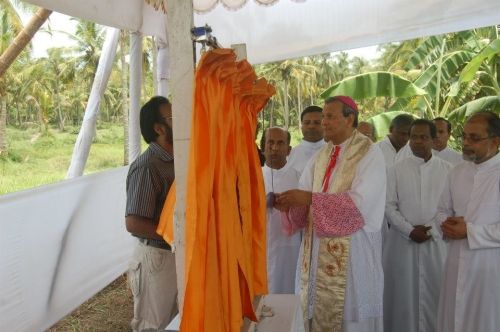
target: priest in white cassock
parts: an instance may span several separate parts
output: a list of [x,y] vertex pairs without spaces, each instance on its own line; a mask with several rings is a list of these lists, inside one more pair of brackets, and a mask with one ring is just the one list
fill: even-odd
[[301,238],[300,233],[292,234],[287,234],[281,224],[281,215],[279,211],[273,207],[273,194],[297,188],[300,175],[287,161],[287,157],[291,150],[290,143],[290,136],[289,132],[281,128],[273,127],[264,131],[264,143],[265,165],[262,169],[264,177],[266,193],[268,198],[269,205],[267,208],[267,256],[268,286],[270,294],[293,294],[295,289],[295,277]]
[[465,160],[450,171],[438,208],[438,221],[442,221],[441,229],[445,238],[449,240],[448,254],[445,265],[444,278],[440,296],[437,330],[441,332],[467,332],[471,331],[490,332],[500,331],[500,155],[499,151],[500,141],[500,120],[497,114],[490,112],[479,112],[467,120],[464,126],[462,151]]
[[444,118],[438,117],[433,120],[437,130],[437,134],[434,140],[433,149],[433,154],[438,157],[450,163],[454,166],[462,162],[463,160],[462,155],[454,150],[448,147],[448,143],[451,133],[452,128],[450,122]]
[[313,105],[305,108],[302,112],[300,117],[301,119],[301,130],[303,138],[299,145],[293,148],[288,158],[288,163],[292,165],[300,173],[302,173],[307,163],[318,150],[326,144],[323,138],[323,129],[321,125],[322,113],[322,108],[318,106]]
[[381,229],[385,205],[386,175],[384,160],[381,150],[371,140],[356,130],[358,119],[357,105],[350,97],[337,96],[325,100],[322,123],[325,137],[328,142],[307,165],[300,179],[299,188],[279,194],[276,198],[276,206],[283,212],[284,224],[291,231],[304,230],[302,249],[300,291],[307,331],[368,331],[372,332],[383,331],[383,278],[381,248]]
[[389,134],[382,140],[376,143],[381,150],[384,156],[386,167],[392,166],[396,160],[398,153],[405,153],[404,157],[410,156],[411,152],[407,144],[409,137],[409,130],[410,126],[413,121],[413,116],[406,114],[400,114],[394,118],[391,122],[389,130]]
[[396,162],[388,171],[387,188],[386,217],[391,225],[386,237],[383,257],[384,275],[384,327],[386,332],[417,332],[422,331],[431,332],[436,331],[436,319],[443,268],[446,255],[447,245],[442,239],[436,219],[437,206],[444,186],[444,182],[452,165],[432,154],[433,141],[436,136],[436,127],[430,120],[418,119],[413,122],[410,128],[409,145],[414,155]]

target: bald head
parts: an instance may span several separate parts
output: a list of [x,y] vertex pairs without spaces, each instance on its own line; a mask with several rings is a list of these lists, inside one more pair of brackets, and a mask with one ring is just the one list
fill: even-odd
[[290,152],[291,148],[290,143],[291,137],[290,133],[282,128],[278,127],[273,127],[265,130],[263,134],[264,144],[264,153],[266,161],[265,161],[267,166],[274,169],[279,169],[286,165],[286,159]]
[[374,142],[375,142],[375,130],[374,126],[370,123],[365,121],[361,121],[358,125],[357,130],[369,138]]

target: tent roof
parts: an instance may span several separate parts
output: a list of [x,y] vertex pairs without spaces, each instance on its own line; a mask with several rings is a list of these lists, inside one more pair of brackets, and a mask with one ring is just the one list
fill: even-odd
[[[492,25],[500,23],[500,0],[419,0],[352,0],[348,1],[332,0],[309,0],[302,2],[287,0],[276,1],[272,6],[260,5],[253,1],[247,2],[241,9],[232,11],[221,5],[204,14],[195,13],[195,25],[200,26],[206,24],[211,26],[215,35],[223,47],[246,42],[249,62],[259,63],[372,45]],[[28,2],[72,16],[94,21],[101,24],[136,31],[166,39],[166,27],[162,11],[156,11],[142,0],[88,0],[84,1],[72,0],[29,0]]]

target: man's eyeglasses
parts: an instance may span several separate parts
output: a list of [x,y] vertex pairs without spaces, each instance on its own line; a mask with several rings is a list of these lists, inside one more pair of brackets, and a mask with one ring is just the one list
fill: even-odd
[[470,135],[462,134],[457,137],[458,141],[461,143],[468,141],[472,143],[477,143],[481,141],[489,139],[494,137],[496,136],[490,135],[485,137],[481,137],[474,135]]

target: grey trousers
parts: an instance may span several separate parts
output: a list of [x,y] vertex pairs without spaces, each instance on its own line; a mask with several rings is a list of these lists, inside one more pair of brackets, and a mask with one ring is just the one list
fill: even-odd
[[134,301],[134,315],[131,325],[133,331],[141,332],[145,330],[164,330],[165,328],[178,312],[177,301],[177,287],[176,280],[175,259],[174,254],[170,251],[149,246],[142,243],[138,242],[130,266],[128,273],[128,277],[129,285],[133,295]]

